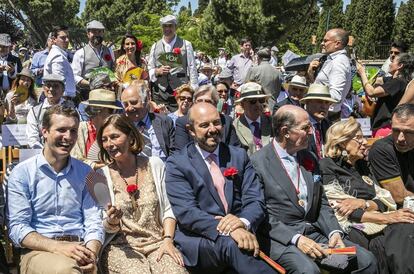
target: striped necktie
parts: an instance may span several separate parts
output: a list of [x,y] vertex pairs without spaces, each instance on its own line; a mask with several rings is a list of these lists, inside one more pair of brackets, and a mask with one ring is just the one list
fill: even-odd
[[146,127],[145,123],[142,121],[138,122],[137,128],[143,137],[145,145],[141,153],[140,154],[145,156],[147,157],[151,157],[152,155],[152,145],[151,140],[149,136],[148,130]]

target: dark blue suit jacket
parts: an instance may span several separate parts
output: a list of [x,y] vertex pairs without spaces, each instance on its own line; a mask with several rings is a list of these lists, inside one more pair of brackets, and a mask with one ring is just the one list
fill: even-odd
[[[175,240],[184,257],[184,261],[187,266],[196,266],[198,259],[199,244],[202,238],[214,241],[220,236],[217,230],[218,221],[213,217],[226,215],[224,207],[214,186],[213,181],[207,166],[194,144],[190,143],[181,150],[168,158],[166,166],[166,190],[174,213],[177,220],[178,228],[175,235]],[[226,179],[225,192],[229,213],[248,220],[251,225],[251,230],[255,231],[264,218],[264,198],[261,185],[246,153],[243,149],[226,145],[221,142],[219,150],[220,168],[223,172],[226,168],[233,167],[237,168],[238,172],[234,179]]]

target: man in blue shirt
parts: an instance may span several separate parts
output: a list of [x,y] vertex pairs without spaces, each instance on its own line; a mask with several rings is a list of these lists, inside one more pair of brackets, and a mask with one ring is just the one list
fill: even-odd
[[79,123],[79,118],[76,110],[59,105],[55,105],[47,110],[42,121],[42,131],[45,141],[43,152],[21,163],[14,168],[8,182],[8,207],[9,235],[15,245],[23,248],[23,254],[21,260],[21,273],[31,273],[35,270],[39,273],[73,273],[96,272],[96,265],[97,255],[104,239],[104,231],[102,225],[102,214],[89,193],[85,183],[85,178],[91,170],[89,166],[71,157],[70,152],[76,142]]
[[51,48],[53,44],[53,33],[51,32],[48,37],[47,39],[46,46],[47,46],[45,49],[34,54],[30,68],[32,72],[35,76],[35,82],[38,87],[42,87],[42,81],[44,65],[47,57]]

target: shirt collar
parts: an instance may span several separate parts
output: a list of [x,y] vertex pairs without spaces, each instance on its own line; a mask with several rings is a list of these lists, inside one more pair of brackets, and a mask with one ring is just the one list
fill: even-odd
[[216,148],[213,153],[205,151],[206,150],[201,149],[199,145],[196,142],[195,146],[198,151],[203,158],[204,161],[207,161],[207,159],[210,155],[211,154],[215,154],[218,160],[219,158],[219,144]]
[[346,50],[344,49],[340,50],[334,52],[330,54],[329,55],[330,59],[334,59],[338,56],[342,54],[346,54]]
[[275,149],[277,153],[281,159],[283,158],[291,160],[292,158],[296,157],[296,153],[292,155],[288,154],[286,150],[282,148],[276,140],[276,138],[273,139],[273,144]]
[[[40,152],[37,157],[38,157],[38,167],[40,168],[44,167],[48,169],[52,172],[56,174],[56,172],[53,168],[45,158],[44,153],[44,149],[41,154]],[[57,174],[61,174],[66,175],[70,170],[72,166],[72,156],[71,158],[69,155],[67,165]]]
[[[244,115],[246,119],[246,121],[247,121],[250,126],[253,121],[254,123],[254,121],[250,119],[245,115]],[[259,126],[261,125],[261,118],[259,115],[258,119],[254,120],[257,122],[258,122]]]
[[169,44],[164,38],[163,36],[162,42],[167,45],[170,45],[171,47],[172,48],[176,42],[177,38],[177,35],[175,35],[175,36]]
[[52,45],[52,49],[55,48],[61,52],[65,57],[67,57],[67,53],[68,54],[66,50],[63,49],[58,46],[54,45]]

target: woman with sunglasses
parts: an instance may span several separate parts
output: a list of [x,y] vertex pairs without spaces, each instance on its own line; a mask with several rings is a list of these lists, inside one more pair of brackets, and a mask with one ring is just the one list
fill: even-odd
[[396,210],[396,204],[388,191],[380,187],[371,172],[365,159],[367,150],[367,141],[363,136],[360,125],[353,117],[348,120],[337,122],[328,129],[324,155],[329,156],[320,161],[320,169],[326,195],[343,230],[347,232],[350,240],[373,252],[379,263],[381,273],[412,273],[414,269],[414,262],[411,257],[414,251],[414,244],[412,240],[414,233],[414,212],[408,209],[402,209]]
[[370,84],[365,72],[365,68],[357,61],[357,66],[358,74],[360,75],[362,84],[365,92],[369,97],[378,98],[371,123],[374,137],[385,137],[391,133],[391,114],[394,108],[398,105],[404,94],[407,84],[413,79],[414,67],[414,54],[402,53],[394,57],[389,67],[389,73],[393,76],[382,78],[382,84]]
[[88,115],[90,120],[80,122],[77,141],[71,152],[71,155],[76,158],[83,161],[95,169],[97,169],[105,165],[99,159],[99,148],[96,139],[97,133],[106,118],[117,110],[122,109],[116,105],[115,92],[103,89],[95,89],[90,92],[88,101],[81,102],[86,105],[85,111]]
[[[115,72],[118,82],[122,83],[126,85],[134,80],[147,79],[148,75],[146,68],[145,60],[141,58],[141,51],[143,47],[142,41],[138,40],[134,35],[127,33],[122,39],[121,44],[121,48],[119,49],[120,55],[116,60],[116,65]],[[134,73],[131,77],[136,77],[125,82],[125,75],[129,70],[135,68],[141,68],[138,73]]]
[[107,118],[98,133],[97,139],[100,149],[100,156],[107,165],[98,171],[104,174],[107,180],[111,198],[111,203],[108,207],[103,225],[107,233],[107,239],[108,245],[103,247],[102,255],[100,260],[103,267],[102,273],[126,273],[159,274],[163,273],[180,274],[188,273],[185,269],[182,255],[175,246],[173,242],[176,225],[176,221],[166,194],[165,185],[165,165],[159,157],[148,157],[139,155],[145,145],[142,136],[132,122],[125,115],[114,114]]
[[168,114],[168,115],[173,121],[175,126],[176,119],[187,114],[188,110],[189,110],[193,103],[193,99],[194,91],[189,84],[183,84],[175,90],[175,98],[177,102],[178,107],[176,111]]
[[27,116],[29,111],[36,103],[36,96],[34,91],[34,87],[35,83],[33,74],[29,69],[25,68],[19,73],[18,73],[16,78],[13,82],[11,90],[7,94],[5,98],[5,105],[7,113],[6,123],[12,123],[25,124],[27,121]]

